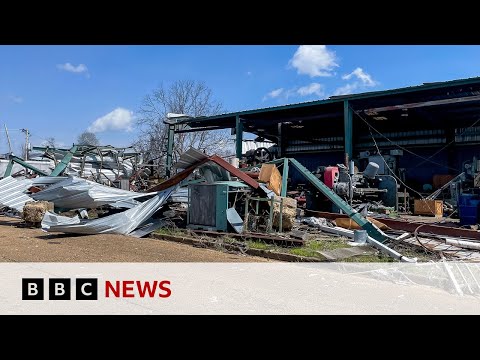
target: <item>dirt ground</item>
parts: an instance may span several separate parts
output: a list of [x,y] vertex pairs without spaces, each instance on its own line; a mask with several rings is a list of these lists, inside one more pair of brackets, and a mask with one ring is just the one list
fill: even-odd
[[18,219],[0,216],[0,262],[261,262],[270,261],[263,258],[224,253],[224,252],[207,249],[197,248],[187,245],[149,238],[137,238],[120,235],[103,234],[99,235],[78,235],[44,232],[40,229],[24,228],[17,226],[23,222]]

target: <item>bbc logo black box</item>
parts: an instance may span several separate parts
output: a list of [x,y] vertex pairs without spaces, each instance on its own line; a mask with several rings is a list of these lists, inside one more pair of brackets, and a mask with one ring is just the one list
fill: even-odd
[[98,300],[98,279],[94,278],[77,278],[75,286],[76,286],[76,300]]
[[[72,300],[71,296],[72,290],[72,279],[68,278],[50,278],[48,281],[48,300]],[[98,279],[94,278],[79,278],[74,279],[75,287],[75,300],[98,300]],[[45,280],[42,278],[22,278],[22,300],[44,300],[45,285],[44,284]]]
[[22,300],[44,300],[44,278],[22,278]]

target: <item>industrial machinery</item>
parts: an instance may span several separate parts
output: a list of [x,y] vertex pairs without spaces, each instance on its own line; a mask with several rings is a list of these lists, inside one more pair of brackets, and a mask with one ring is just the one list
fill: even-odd
[[[392,207],[397,210],[397,191],[398,187],[397,182],[393,176],[389,175],[377,175],[380,167],[376,162],[369,162],[362,173],[357,171],[352,160],[349,168],[340,163],[335,166],[320,166],[314,173],[317,178],[324,182],[326,186],[333,190],[334,192],[352,205],[356,204],[372,202],[377,202],[386,207]],[[310,193],[310,196],[318,197],[318,193]],[[311,206],[311,201],[307,200],[307,207]]]
[[264,163],[270,161],[274,159],[274,156],[273,151],[264,147],[260,147],[256,149],[251,149],[246,152],[244,156],[247,164],[252,166]]

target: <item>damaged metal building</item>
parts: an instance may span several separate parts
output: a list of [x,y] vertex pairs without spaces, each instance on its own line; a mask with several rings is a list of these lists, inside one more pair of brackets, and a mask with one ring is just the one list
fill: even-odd
[[[236,137],[236,157],[242,160],[242,143],[244,132],[255,134],[259,141],[269,140],[276,144],[269,151],[267,159],[287,157],[296,159],[312,172],[328,171],[324,167],[344,164],[348,169],[351,159],[357,171],[364,172],[370,162],[378,164],[375,174],[388,176],[393,174],[397,183],[398,193],[394,201],[396,205],[403,202],[408,195],[403,184],[407,184],[410,197],[420,197],[414,193],[428,194],[448,181],[441,182],[442,177],[450,180],[463,172],[473,183],[480,170],[480,116],[480,78],[471,78],[444,82],[428,83],[417,86],[342,96],[333,96],[328,99],[267,108],[228,113],[215,116],[191,118],[180,118],[170,124],[167,166],[171,165],[173,143],[175,134],[186,132],[231,128]],[[304,180],[295,169],[290,175],[289,188],[293,188]],[[316,207],[307,200],[307,206]]]

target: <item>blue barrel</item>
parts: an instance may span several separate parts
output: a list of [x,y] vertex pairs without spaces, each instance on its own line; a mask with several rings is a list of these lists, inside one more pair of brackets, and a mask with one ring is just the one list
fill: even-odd
[[475,194],[461,194],[459,200],[459,216],[461,225],[474,225],[479,223],[479,218],[480,210],[479,212],[480,202],[480,196]]

